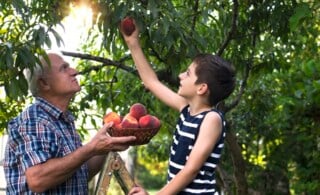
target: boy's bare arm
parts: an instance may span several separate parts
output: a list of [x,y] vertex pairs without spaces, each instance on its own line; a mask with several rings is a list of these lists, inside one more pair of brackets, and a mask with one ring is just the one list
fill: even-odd
[[141,79],[145,87],[149,90],[158,98],[167,105],[172,108],[179,111],[186,105],[185,99],[160,82],[155,72],[146,58],[141,48],[138,36],[139,32],[138,28],[135,28],[135,31],[129,36],[122,33],[126,43],[130,51],[136,66]]

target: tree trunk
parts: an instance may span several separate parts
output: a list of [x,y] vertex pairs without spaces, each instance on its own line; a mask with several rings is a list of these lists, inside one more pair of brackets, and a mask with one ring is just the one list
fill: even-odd
[[234,177],[236,186],[237,194],[240,195],[247,195],[248,193],[248,188],[245,173],[245,162],[242,156],[241,149],[237,141],[236,135],[231,131],[228,131],[226,135],[226,143],[227,143],[230,150],[230,152],[233,164],[234,170]]

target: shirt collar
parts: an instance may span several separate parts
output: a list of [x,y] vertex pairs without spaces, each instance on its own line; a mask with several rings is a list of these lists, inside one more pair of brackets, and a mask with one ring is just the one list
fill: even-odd
[[50,103],[46,100],[40,97],[36,97],[35,104],[40,106],[41,107],[47,112],[51,114],[54,118],[59,119],[60,117],[64,119],[66,121],[73,122],[75,119],[73,115],[72,115],[70,111],[63,112],[58,108]]

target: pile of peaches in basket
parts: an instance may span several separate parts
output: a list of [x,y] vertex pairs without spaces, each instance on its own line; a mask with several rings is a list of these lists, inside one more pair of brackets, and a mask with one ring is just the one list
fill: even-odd
[[160,127],[161,123],[159,119],[155,116],[148,113],[146,108],[143,104],[139,103],[136,103],[132,105],[131,104],[129,112],[124,116],[120,116],[117,112],[111,111],[105,114],[103,118],[103,123],[113,122],[113,128],[119,129],[138,128],[147,129],[152,128],[157,129]]

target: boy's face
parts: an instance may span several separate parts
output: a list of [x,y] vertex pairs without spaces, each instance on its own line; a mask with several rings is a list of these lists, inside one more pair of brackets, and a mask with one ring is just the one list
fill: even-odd
[[195,83],[197,79],[197,77],[195,73],[196,64],[194,62],[190,64],[190,65],[186,71],[179,74],[180,84],[178,92],[178,94],[186,98],[195,96],[197,93],[197,86]]

